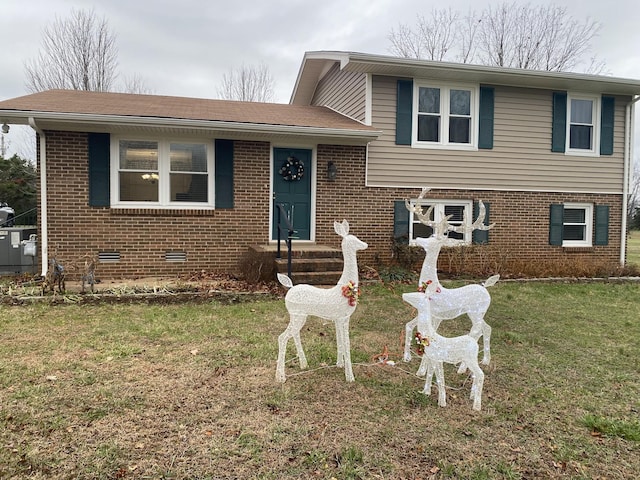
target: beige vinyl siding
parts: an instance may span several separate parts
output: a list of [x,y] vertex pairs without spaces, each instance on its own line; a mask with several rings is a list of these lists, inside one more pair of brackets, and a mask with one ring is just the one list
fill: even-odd
[[341,71],[337,62],[319,82],[312,101],[312,105],[327,106],[349,117],[365,123],[366,107],[366,74]]
[[374,76],[372,83],[373,106],[372,125],[385,133],[370,145],[368,154],[367,185],[405,187],[428,186],[436,188],[580,192],[621,193],[623,182],[623,146],[625,97],[616,97],[614,154],[610,156],[577,156],[551,152],[552,91],[495,86],[494,127],[494,148],[490,150],[467,151],[442,149],[415,148],[395,145],[396,78]]

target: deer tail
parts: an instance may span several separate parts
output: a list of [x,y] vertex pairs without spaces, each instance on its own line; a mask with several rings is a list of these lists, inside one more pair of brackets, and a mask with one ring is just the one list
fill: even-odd
[[284,287],[289,288],[293,287],[293,284],[291,279],[286,275],[279,273],[277,273],[277,277],[279,281]]
[[484,282],[481,284],[486,288],[490,287],[494,285],[499,281],[500,276],[501,275],[497,274],[490,277]]

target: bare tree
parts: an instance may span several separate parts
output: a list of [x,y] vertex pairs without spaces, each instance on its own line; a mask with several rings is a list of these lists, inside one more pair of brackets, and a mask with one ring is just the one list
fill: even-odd
[[228,73],[223,75],[222,83],[218,90],[218,94],[222,99],[233,100],[259,102],[269,102],[273,100],[274,96],[274,80],[268,68],[264,63],[257,66],[248,66],[243,64],[239,69],[231,69]]
[[418,14],[415,32],[409,26],[400,24],[397,31],[392,30],[388,37],[392,44],[391,51],[400,56],[407,58],[417,58],[442,61],[449,51],[454,42],[454,32],[456,28],[459,14],[454,12],[450,9],[444,9],[440,10],[434,9],[428,19]]
[[99,19],[93,10],[72,10],[70,17],[64,19],[56,17],[52,24],[46,27],[43,32],[41,49],[37,58],[30,60],[25,64],[27,89],[32,92],[54,89],[66,89],[100,91],[108,91],[112,89],[117,73],[117,50],[115,36],[110,30],[105,18]]
[[405,58],[428,59],[421,51],[422,42],[419,34],[415,32],[407,24],[399,24],[397,30],[392,29],[388,36],[388,38],[391,43],[390,51],[395,55]]
[[633,164],[633,170],[628,195],[627,212],[627,216],[629,228],[637,229],[640,228],[640,219],[638,210],[640,206],[640,159],[636,158],[636,160]]
[[459,51],[456,60],[463,63],[470,63],[475,56],[476,48],[476,37],[482,20],[475,11],[469,10],[468,14],[461,19],[457,25],[457,32],[459,36]]
[[154,94],[153,89],[150,88],[142,77],[138,74],[134,74],[125,78],[123,84],[124,89],[123,91],[127,93],[140,94]]
[[434,10],[428,19],[418,14],[415,29],[403,24],[389,34],[390,52],[404,57],[434,60],[456,60],[465,63],[476,63],[495,66],[553,71],[565,71],[574,70],[581,66],[590,73],[601,73],[605,63],[588,55],[592,47],[591,43],[600,31],[600,24],[588,18],[581,22],[567,14],[566,8],[551,5],[543,6],[521,5],[506,2],[495,7],[487,6],[479,15],[472,11],[463,16],[448,9]]
[[516,21],[507,4],[503,4],[494,10],[490,6],[484,11],[478,34],[478,42],[480,51],[479,58],[481,64],[500,66],[507,66],[508,58],[512,57],[512,52],[516,47],[509,37],[513,32]]

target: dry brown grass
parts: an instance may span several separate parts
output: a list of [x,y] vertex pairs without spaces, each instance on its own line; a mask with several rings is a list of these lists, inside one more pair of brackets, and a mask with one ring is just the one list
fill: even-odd
[[[346,384],[343,371],[331,365],[336,359],[333,327],[312,318],[302,333],[311,370],[300,373],[290,351],[286,384],[275,383],[276,338],[287,325],[286,312],[280,299],[226,306],[214,303],[174,305],[38,305],[2,308],[0,317],[0,478],[66,479],[221,478],[415,479],[468,478],[585,478],[631,479],[640,469],[640,442],[597,433],[583,423],[585,415],[605,416],[634,432],[640,410],[640,363],[638,286],[631,284],[499,284],[491,289],[493,304],[487,319],[494,329],[492,365],[487,368],[482,412],[472,411],[467,376],[446,369],[448,407],[439,409],[434,395],[427,397],[420,392],[424,381],[414,376],[418,361],[386,367],[370,361],[387,344],[393,355],[399,352],[403,324],[414,314],[398,297],[408,286],[367,286],[352,321],[352,351],[356,383]],[[448,334],[468,329],[468,320],[446,324]]]

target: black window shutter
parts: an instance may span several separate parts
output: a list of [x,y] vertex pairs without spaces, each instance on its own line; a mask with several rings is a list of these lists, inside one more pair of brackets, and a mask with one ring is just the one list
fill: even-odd
[[600,155],[613,155],[614,126],[615,106],[615,98],[610,96],[602,96],[601,101],[601,127],[600,150]]
[[551,204],[550,207],[549,236],[549,245],[562,245],[563,241],[564,206],[561,204]]
[[552,141],[551,152],[565,152],[566,140],[567,103],[567,92],[553,92],[552,126]]
[[399,200],[394,202],[394,240],[399,243],[408,244],[409,242],[409,212],[406,207],[404,200]]
[[215,208],[233,208],[234,204],[234,142],[231,140],[215,140]]
[[[472,233],[472,242],[475,244],[489,244],[489,230],[474,230]],[[485,225],[489,225],[490,211],[490,203],[483,202],[486,211],[485,216],[483,223]],[[473,207],[473,219],[477,218],[479,214],[479,202],[474,202]]]
[[595,232],[594,245],[608,245],[609,223],[609,205],[595,205]]
[[494,95],[495,91],[493,87],[480,86],[479,111],[479,127],[478,148],[483,149],[493,149],[494,124]]
[[411,145],[412,141],[412,124],[413,116],[412,112],[413,102],[413,81],[400,79],[397,82],[397,95],[396,118],[396,145]]
[[88,133],[88,168],[89,206],[96,207],[106,207],[110,206],[110,135],[107,133]]

